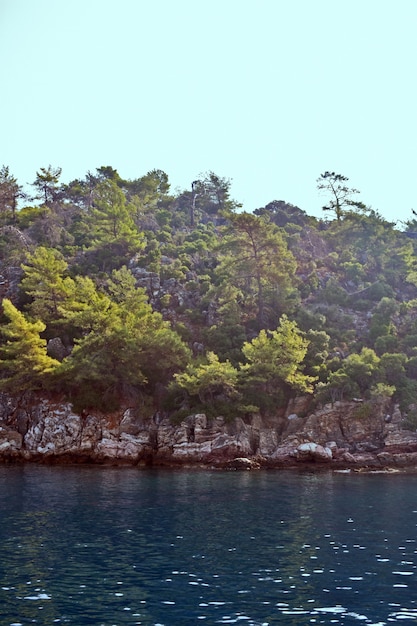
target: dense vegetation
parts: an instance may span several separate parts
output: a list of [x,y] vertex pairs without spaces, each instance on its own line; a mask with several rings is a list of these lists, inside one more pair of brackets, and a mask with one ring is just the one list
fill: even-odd
[[210,172],[193,182],[190,189],[171,194],[167,174],[156,169],[135,180],[125,180],[110,166],[102,167],[80,179],[62,185],[60,168],[41,168],[33,184],[33,195],[30,199],[5,165],[0,171],[0,266],[3,307],[0,329],[0,389],[14,395],[38,390],[70,399],[78,409],[114,410],[121,405],[137,406],[148,415],[162,410],[175,417],[197,411],[226,416],[256,412],[267,414],[279,412],[294,395],[311,394],[313,403],[358,397],[369,403],[392,397],[412,417],[417,393],[417,279],[415,219],[403,224],[402,231],[357,199],[358,191],[349,187],[347,177],[327,171],[318,178],[318,190],[327,201],[323,221],[309,216],[296,206],[278,200],[247,214],[230,196],[230,182]]

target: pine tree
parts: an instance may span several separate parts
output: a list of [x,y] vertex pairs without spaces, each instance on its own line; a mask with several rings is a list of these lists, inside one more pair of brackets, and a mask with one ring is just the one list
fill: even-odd
[[18,393],[43,388],[52,374],[59,365],[58,361],[48,356],[46,349],[46,340],[40,337],[40,333],[45,330],[45,325],[42,321],[28,322],[25,317],[8,299],[3,299],[3,312],[10,322],[0,327],[0,331],[6,341],[0,346],[0,389],[12,393]]
[[237,397],[237,384],[238,372],[229,361],[220,362],[218,356],[212,352],[207,352],[207,362],[196,364],[190,363],[185,371],[174,376],[177,385],[181,388],[187,391],[190,396],[198,396],[201,402],[206,402],[213,403],[216,397],[219,396],[230,399]]
[[62,306],[69,297],[72,290],[73,279],[64,276],[69,266],[61,254],[55,249],[39,246],[33,254],[28,254],[27,263],[22,265],[25,274],[21,282],[21,287],[33,299],[27,308],[34,319],[41,319],[49,327],[58,321],[62,316]]
[[3,165],[0,169],[0,218],[2,223],[16,222],[16,217],[18,201],[21,198],[25,198],[26,196],[22,190],[22,186],[18,184],[17,179],[11,175],[8,166]]
[[312,383],[315,379],[302,373],[301,365],[307,353],[309,341],[302,334],[295,321],[291,321],[284,315],[281,319],[278,328],[272,331],[261,330],[258,336],[251,341],[244,344],[242,350],[247,362],[242,368],[247,380],[256,384],[266,392],[272,393],[283,384],[303,393],[312,391]]
[[[67,313],[67,321],[82,331],[70,355],[64,361],[60,372],[62,384],[71,394],[78,406],[98,406],[104,410],[116,407],[123,397],[137,398],[141,392],[153,393],[156,386],[168,382],[174,373],[184,367],[189,357],[189,350],[177,333],[172,330],[169,323],[163,320],[162,315],[153,311],[143,290],[135,288],[133,275],[125,268],[113,272],[106,287],[112,296],[95,291],[90,279],[85,278],[78,282],[78,301],[73,300],[74,310]],[[85,296],[90,293],[91,297],[88,304]]]
[[41,200],[46,206],[50,206],[58,199],[59,191],[59,179],[63,169],[59,167],[53,168],[50,164],[47,168],[40,168],[40,171],[36,173],[36,179],[32,185],[36,188],[37,192],[35,199]]
[[295,261],[293,255],[288,249],[282,231],[266,219],[246,212],[230,216],[231,225],[220,246],[222,257],[219,272],[227,281],[240,288],[245,295],[246,307],[250,307],[250,301],[253,300],[259,330],[268,325],[267,299],[266,295],[268,291],[285,293],[295,269]]

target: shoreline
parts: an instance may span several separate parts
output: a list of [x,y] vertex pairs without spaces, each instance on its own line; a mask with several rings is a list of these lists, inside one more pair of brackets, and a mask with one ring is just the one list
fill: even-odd
[[375,464],[371,465],[356,464],[349,466],[344,463],[333,462],[325,463],[310,461],[286,463],[280,462],[276,463],[266,460],[262,463],[259,459],[255,460],[247,457],[238,457],[220,463],[190,462],[179,462],[159,461],[150,463],[141,461],[133,462],[119,461],[115,459],[111,459],[97,461],[89,458],[83,459],[67,455],[50,455],[42,457],[26,459],[22,456],[5,457],[0,455],[0,466],[22,466],[95,469],[134,469],[138,471],[158,471],[177,472],[190,471],[213,472],[243,472],[247,471],[258,472],[295,472],[316,474],[329,472],[343,474],[417,474],[417,464],[413,463],[407,464],[380,465],[375,458]]
[[173,423],[168,416],[155,415],[144,418],[138,409],[127,407],[111,415],[94,412],[78,415],[69,403],[43,396],[19,398],[0,395],[0,463],[34,463],[46,465],[64,465],[183,469],[196,468],[204,470],[281,470],[290,468],[316,472],[324,470],[361,472],[370,471],[417,471],[417,433],[403,429],[403,417],[397,406],[392,408],[388,416],[386,406],[380,406],[365,416],[358,414],[356,402],[338,402],[316,408],[303,418],[291,411],[267,417],[254,414],[244,419],[240,417],[226,420],[221,416],[210,418],[203,414],[191,414],[178,423]]

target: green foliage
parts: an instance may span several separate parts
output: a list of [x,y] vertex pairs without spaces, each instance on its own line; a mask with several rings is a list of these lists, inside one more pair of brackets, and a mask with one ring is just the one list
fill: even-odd
[[49,214],[48,210],[44,207],[32,206],[26,206],[19,211],[17,215],[17,226],[24,230],[28,229],[31,225],[44,215]]
[[288,227],[288,225],[306,227],[313,219],[309,218],[305,212],[298,207],[281,200],[279,201],[274,201],[261,208],[255,210],[254,214],[259,216],[266,215],[270,221],[280,227]]
[[[43,385],[59,390],[81,406],[100,407],[107,411],[123,402],[138,406],[158,406],[173,375],[185,373],[202,387],[194,396],[176,382],[174,396],[196,409],[231,416],[256,409],[273,414],[294,394],[312,391],[322,401],[360,397],[371,404],[391,397],[408,411],[417,396],[417,244],[376,212],[363,206],[344,176],[328,171],[318,181],[320,190],[327,194],[325,210],[336,218],[325,222],[312,218],[291,204],[277,200],[252,213],[235,211],[240,206],[230,197],[230,181],[210,172],[201,175],[187,190],[171,195],[167,174],[157,169],[127,181],[107,164],[64,186],[60,182],[60,168],[40,168],[34,186],[41,207],[19,207],[23,190],[5,165],[0,171],[0,254],[3,293],[13,294],[13,305],[31,327],[32,339],[45,354],[45,339],[60,338],[68,356],[51,371],[29,376],[28,388]],[[148,293],[136,287],[136,278],[142,272],[153,279],[145,282]],[[21,266],[23,271],[20,292],[15,292]],[[3,367],[4,380],[11,379],[11,372]],[[190,346],[198,356],[191,362]],[[171,409],[180,410],[182,406],[174,402]],[[10,366],[21,357],[7,359]],[[415,223],[406,227],[415,233]],[[15,337],[13,347],[20,354]]]
[[363,265],[356,261],[348,261],[350,262],[345,262],[341,264],[341,268],[343,271],[347,280],[352,281],[358,284],[365,278],[365,271]]
[[334,304],[330,305],[324,304],[318,304],[315,308],[315,313],[324,316],[325,320],[324,329],[330,335],[332,345],[339,346],[343,344],[352,344],[355,337],[354,322],[351,313],[345,313],[342,307]]
[[312,384],[315,379],[302,373],[301,365],[307,353],[309,342],[302,334],[294,321],[290,321],[285,315],[281,318],[278,328],[272,332],[263,330],[250,342],[245,342],[242,349],[246,362],[241,368],[244,378],[245,384],[253,385],[266,393],[272,394],[276,389],[285,386],[303,393],[311,393],[313,389]]
[[349,179],[345,176],[333,172],[325,171],[317,180],[317,186],[320,191],[324,191],[329,197],[327,205],[323,206],[323,210],[333,213],[338,221],[342,220],[343,215],[353,207],[362,211],[366,209],[365,205],[361,202],[353,199],[353,196],[360,192],[356,189],[348,187],[346,184]]
[[326,323],[326,317],[321,313],[314,311],[310,310],[306,307],[302,307],[297,310],[296,321],[300,329],[305,332],[309,330],[314,330],[318,331],[323,330]]
[[22,186],[18,184],[17,179],[13,176],[11,174],[8,166],[3,165],[0,169],[0,226],[6,224],[16,224],[18,203],[19,199],[25,198],[26,196],[22,190]]
[[[375,347],[376,349],[378,339],[382,337],[390,336],[395,336],[396,332],[396,329],[393,321],[399,311],[399,305],[393,298],[383,297],[378,304],[370,324],[369,333],[370,340],[375,342]],[[378,345],[380,350],[384,342],[383,341],[379,341]],[[395,345],[393,341],[391,345]]]
[[208,352],[206,358],[206,362],[196,363],[190,363],[185,371],[174,375],[176,385],[187,392],[190,397],[197,396],[202,403],[212,404],[220,398],[228,400],[236,399],[237,395],[237,387],[238,372],[229,361],[220,362],[218,356],[212,352]]
[[400,387],[396,389],[396,399],[399,403],[400,409],[404,412],[409,413],[407,412],[413,413],[415,409],[416,405],[417,389],[417,380],[413,379],[405,378],[402,383]]
[[47,168],[40,168],[40,171],[36,172],[36,178],[33,184],[37,192],[35,198],[41,201],[46,206],[50,206],[58,198],[59,190],[59,181],[62,171],[61,167],[53,168],[50,164]]
[[392,287],[383,281],[378,281],[370,286],[366,291],[366,295],[368,299],[372,301],[377,302],[384,297],[392,298],[394,294]]
[[383,382],[378,382],[370,389],[370,393],[371,401],[378,403],[382,401],[386,401],[388,399],[392,398],[396,391],[396,387]]
[[278,328],[272,331],[261,330],[258,335],[250,342],[245,342],[241,350],[247,362],[241,365],[239,380],[244,405],[256,405],[262,414],[272,414],[285,404],[292,393],[312,393],[316,378],[302,373],[303,362],[306,355],[309,343],[298,328],[295,322],[289,320],[284,314],[281,318]]
[[348,297],[346,290],[338,283],[336,279],[330,278],[325,287],[321,292],[320,299],[329,304],[330,305],[346,305]]
[[[218,271],[219,276],[239,289],[244,290],[245,298],[244,306],[254,311],[258,326],[258,330],[268,324],[268,313],[266,292],[270,289],[284,292],[290,283],[290,276],[295,272],[295,259],[288,249],[282,232],[265,218],[246,213],[240,213],[229,217],[231,225],[221,243],[221,261]],[[251,308],[251,299],[254,300]]]
[[406,364],[408,359],[405,354],[399,353],[384,353],[380,359],[380,368],[385,382],[398,388],[404,384],[406,376]]
[[[396,352],[398,348],[398,340],[396,336],[391,334],[381,335],[376,339],[374,344],[374,348],[378,356],[380,356],[385,353],[390,352]],[[390,330],[389,326],[387,330]]]
[[308,342],[307,352],[304,359],[304,372],[312,376],[316,377],[320,380],[324,380],[327,374],[327,366],[326,364],[329,358],[330,336],[325,331],[313,330],[309,330],[305,335]]
[[241,349],[246,337],[245,329],[242,325],[224,322],[217,325],[213,325],[204,332],[204,340],[209,349],[217,354],[221,360],[230,360],[236,367],[241,360]]
[[345,360],[343,366],[344,371],[350,380],[354,382],[362,393],[363,393],[371,384],[375,379],[380,363],[380,359],[372,349],[367,348],[363,348],[359,354],[350,354]]
[[333,402],[337,400],[350,399],[357,397],[363,397],[370,388],[378,382],[380,359],[372,349],[366,348],[362,348],[360,354],[352,353],[342,361],[339,368],[330,372],[327,380],[318,386],[319,396],[322,400],[330,400]]
[[68,267],[67,263],[61,254],[57,250],[39,246],[32,254],[28,254],[26,263],[21,266],[25,273],[21,283],[22,289],[32,300],[28,308],[33,318],[42,320],[48,325],[57,321],[62,315],[62,305],[68,297],[71,290],[71,279],[64,277]]
[[410,378],[417,379],[417,356],[412,356],[414,357],[409,358],[405,366],[406,368],[407,377]]
[[41,338],[40,333],[44,332],[45,326],[41,321],[29,322],[19,310],[7,299],[3,299],[3,311],[9,322],[0,327],[0,332],[5,341],[0,345],[0,389],[9,393],[14,394],[32,390],[40,389],[46,386],[52,374],[60,363],[47,355],[46,346],[46,340]]
[[[98,301],[100,308],[100,315],[94,315],[95,311],[86,309],[75,315],[75,323],[87,320],[91,326],[90,332],[77,340],[71,355],[64,360],[61,371],[61,383],[80,404],[86,397],[101,398],[100,406],[102,410],[116,405],[126,398],[137,399],[144,388],[153,394],[158,384],[169,381],[174,373],[185,366],[189,357],[189,350],[179,337],[162,318],[160,314],[154,312],[146,301],[142,290],[137,290],[131,285],[123,285],[113,280],[111,286],[120,299],[121,289],[125,289],[123,302],[118,303],[103,296]],[[90,319],[97,323],[91,325]]]
[[95,192],[95,202],[89,213],[88,223],[91,240],[90,246],[96,250],[96,256],[99,261],[99,265],[103,270],[117,268],[131,256],[143,249],[145,244],[143,233],[138,230],[134,220],[134,206],[127,203],[125,195],[114,180],[107,179],[97,185]]

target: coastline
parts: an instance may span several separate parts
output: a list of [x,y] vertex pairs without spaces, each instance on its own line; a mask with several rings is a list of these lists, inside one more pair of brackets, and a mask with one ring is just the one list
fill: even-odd
[[286,412],[267,418],[256,415],[226,421],[223,417],[209,418],[204,414],[194,414],[175,424],[167,417],[159,414],[144,417],[138,410],[127,407],[111,415],[92,412],[77,414],[70,403],[43,396],[35,396],[15,398],[2,394],[0,398],[0,463],[33,463],[55,465],[88,465],[148,468],[195,469],[264,470],[297,469],[311,471],[331,470],[338,471],[401,471],[417,469],[417,433],[403,429],[403,417],[398,407],[374,406],[372,411],[358,411],[358,404],[354,402],[340,402],[315,408],[302,417],[293,410],[301,411],[305,406],[302,398],[287,408]]

